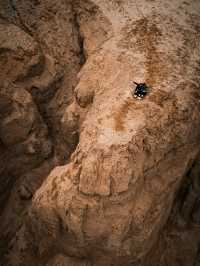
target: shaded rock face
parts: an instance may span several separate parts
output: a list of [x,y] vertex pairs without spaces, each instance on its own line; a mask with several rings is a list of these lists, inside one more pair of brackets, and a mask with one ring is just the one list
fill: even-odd
[[[198,1],[185,1],[177,0],[167,4],[163,1],[131,1],[65,0],[17,1],[4,1],[0,3],[0,173],[1,237],[0,253],[2,265],[52,265],[97,266],[126,265],[148,266],[153,265],[187,266],[198,265],[200,240],[199,175],[200,113],[199,72],[200,50],[199,51],[200,7]],[[133,98],[130,89],[134,89],[133,81],[146,83],[151,89],[142,101]]]
[[[6,189],[10,190],[11,185],[15,180],[15,179],[28,170],[30,170],[38,165],[52,154],[52,145],[49,139],[46,125],[44,123],[30,94],[24,89],[8,84],[0,88],[1,102],[1,106],[2,110],[1,115],[0,129],[1,151],[0,169],[1,181],[1,197],[6,198]],[[5,201],[1,200],[1,207],[4,202]]]
[[[78,141],[78,128],[67,137],[62,129],[61,120],[72,101],[73,90],[77,82],[77,75],[82,63],[82,49],[79,43],[79,35],[77,27],[74,23],[74,17],[71,4],[66,4],[65,1],[60,1],[57,6],[48,1],[41,3],[29,1],[0,1],[0,8],[0,188],[0,194],[1,234],[0,262],[4,251],[4,246],[8,245],[15,232],[22,222],[28,204],[27,200],[31,199],[34,193],[52,168],[56,165],[65,163]],[[6,200],[8,202],[5,208]]]

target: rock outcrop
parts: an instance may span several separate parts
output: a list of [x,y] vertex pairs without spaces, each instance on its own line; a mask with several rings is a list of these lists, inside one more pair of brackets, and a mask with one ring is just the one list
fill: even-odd
[[[2,213],[2,228],[8,228],[3,236],[5,242],[12,246],[8,256],[3,251],[4,265],[21,266],[34,265],[115,266],[126,265],[145,266],[156,265],[185,266],[198,265],[200,238],[199,178],[200,116],[199,68],[200,56],[199,41],[200,19],[199,15],[200,5],[198,1],[178,0],[168,3],[161,1],[135,1],[63,0],[19,1],[2,2],[0,32],[0,57],[2,70],[0,76],[2,83],[0,90],[0,147],[2,158],[0,162],[0,181],[3,185],[0,200],[2,207],[8,201]],[[134,88],[133,81],[147,83],[151,90],[142,101],[133,98],[130,90]],[[14,222],[16,216],[21,216]]]

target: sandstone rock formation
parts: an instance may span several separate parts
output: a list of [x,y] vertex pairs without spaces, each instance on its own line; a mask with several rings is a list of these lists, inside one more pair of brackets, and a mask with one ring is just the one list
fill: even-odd
[[[200,210],[199,206],[200,194],[200,177],[199,158],[200,136],[200,77],[199,73],[200,51],[199,47],[200,35],[200,3],[196,0],[151,1],[147,0],[110,1],[98,0],[59,0],[55,2],[51,0],[7,0],[0,3],[0,164],[0,179],[1,233],[0,257],[2,265],[23,266],[27,265],[100,266],[122,265],[145,266],[155,265],[186,266],[198,266],[200,262]],[[141,101],[133,98],[130,91],[133,86],[133,81],[146,83],[151,87],[148,95]]]

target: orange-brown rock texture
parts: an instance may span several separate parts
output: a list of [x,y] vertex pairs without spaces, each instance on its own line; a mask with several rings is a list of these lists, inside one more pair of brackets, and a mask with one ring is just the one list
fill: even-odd
[[[56,0],[0,0],[0,266],[200,266],[200,45],[200,0],[194,0]],[[134,88],[134,81],[140,83],[145,82],[149,88],[148,94],[141,100],[133,97],[131,92]]]

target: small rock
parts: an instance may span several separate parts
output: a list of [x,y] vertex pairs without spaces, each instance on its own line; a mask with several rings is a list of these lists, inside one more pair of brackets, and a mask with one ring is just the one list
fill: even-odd
[[19,195],[22,200],[30,200],[32,197],[33,196],[31,191],[24,185],[21,185],[21,186],[19,190]]

